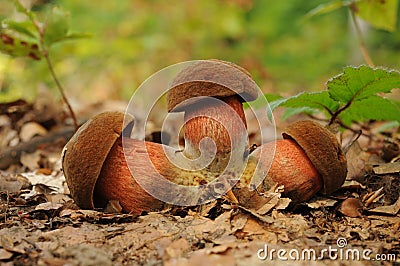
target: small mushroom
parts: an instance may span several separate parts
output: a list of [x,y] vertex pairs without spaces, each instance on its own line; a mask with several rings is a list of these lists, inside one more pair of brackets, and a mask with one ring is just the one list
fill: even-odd
[[[124,211],[140,214],[143,211],[148,211],[161,208],[163,203],[151,196],[140,187],[132,176],[127,165],[123,152],[122,145],[122,127],[124,119],[124,114],[120,112],[104,112],[94,117],[81,126],[64,148],[62,158],[62,165],[65,177],[72,197],[78,206],[84,209],[103,208],[111,200],[118,200]],[[148,143],[153,146],[149,150],[163,154],[163,151],[160,144],[152,143]],[[166,162],[158,160],[157,162],[157,168],[165,169],[159,165]],[[152,171],[151,166],[144,170]]]
[[[335,136],[326,128],[313,121],[298,121],[288,126],[282,135],[284,139],[262,145],[252,152],[250,156],[257,159],[263,164],[272,164],[264,180],[264,184],[270,184],[271,180],[281,185],[284,185],[284,193],[295,202],[302,202],[306,201],[320,191],[325,194],[332,193],[341,187],[345,180],[347,173],[347,162],[344,153]],[[271,154],[275,146],[275,155]]]
[[339,210],[342,214],[346,216],[355,218],[358,217],[362,217],[361,211],[363,210],[363,206],[361,202],[358,198],[347,198],[347,199],[343,201],[340,205],[340,209]]
[[85,209],[94,209],[93,196],[95,185],[100,174],[104,163],[107,158],[110,151],[122,132],[122,127],[124,115],[119,112],[106,112],[98,115],[89,120],[83,125],[79,129],[68,142],[64,148],[62,154],[62,167],[71,195],[78,206]]
[[304,151],[320,175],[322,176],[323,182],[322,192],[325,194],[329,194],[335,191],[341,187],[346,179],[347,171],[347,162],[346,157],[341,147],[334,134],[326,128],[315,122],[308,120],[304,121],[299,121],[288,126],[283,134],[284,139],[293,139]]
[[247,71],[239,66],[232,63],[218,60],[202,60],[191,65],[180,72],[175,78],[167,94],[167,106],[169,112],[184,112],[185,132],[184,136],[185,140],[185,155],[192,159],[197,158],[201,155],[200,146],[201,141],[208,138],[214,143],[204,148],[205,151],[211,150],[215,143],[216,149],[216,153],[214,161],[208,165],[207,169],[212,172],[220,172],[226,167],[231,155],[232,147],[237,151],[243,153],[247,147],[247,143],[243,143],[243,134],[246,134],[247,125],[242,103],[245,101],[250,101],[255,100],[258,96],[258,91],[257,86]]

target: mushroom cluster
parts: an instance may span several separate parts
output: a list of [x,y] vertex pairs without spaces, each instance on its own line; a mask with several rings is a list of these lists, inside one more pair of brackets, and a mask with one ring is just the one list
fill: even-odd
[[[175,154],[177,150],[162,144],[132,139],[123,134],[124,114],[117,112],[105,112],[94,117],[81,126],[64,148],[62,158],[62,166],[72,197],[79,207],[87,209],[103,208],[111,201],[118,201],[124,212],[139,214],[144,211],[160,210],[166,203],[151,194],[138,182],[137,177],[160,194],[169,193],[155,177],[160,176],[171,182],[186,186],[199,186],[211,182],[227,171],[232,171],[230,162],[235,158],[244,164],[245,173],[252,173],[258,166],[271,165],[270,170],[263,173],[265,179],[259,186],[265,186],[271,180],[284,186],[285,193],[296,202],[306,201],[319,191],[330,193],[338,189],[343,183],[347,172],[345,156],[335,136],[319,124],[309,121],[300,121],[289,126],[283,134],[283,140],[264,144],[248,155],[247,125],[242,105],[244,101],[254,101],[258,96],[257,86],[246,70],[232,63],[216,60],[202,60],[187,67],[175,77],[167,94],[167,107],[169,112],[184,112],[185,140],[184,156],[194,163],[187,169],[182,169],[171,162],[166,154]],[[241,202],[240,193],[236,194],[238,198],[228,188],[227,195],[234,202]],[[240,180],[238,183],[245,189],[248,182]],[[276,146],[275,155],[272,151]]]

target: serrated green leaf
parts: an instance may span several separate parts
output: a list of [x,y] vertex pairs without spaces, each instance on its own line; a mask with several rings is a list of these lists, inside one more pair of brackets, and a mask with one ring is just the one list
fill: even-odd
[[272,121],[272,112],[273,108],[271,106],[271,102],[273,102],[283,98],[283,97],[277,94],[264,94],[256,99],[255,101],[249,102],[244,102],[243,104],[243,108],[247,109],[250,108],[256,109],[265,108],[267,109],[267,115],[269,120]]
[[330,98],[327,91],[320,92],[314,92],[310,93],[308,92],[304,92],[294,96],[284,99],[279,100],[270,104],[271,108],[281,106],[293,108],[301,108],[306,107],[321,110],[327,112],[333,112],[337,110],[339,106],[339,104]]
[[365,0],[363,1],[359,1],[355,3],[355,7],[357,7],[352,9],[358,16],[370,23],[374,27],[379,29],[383,29],[389,31],[396,31],[397,16],[398,0]]
[[349,125],[355,121],[359,122],[363,122],[371,120],[386,121],[400,121],[400,108],[395,102],[383,97],[377,96],[370,96],[370,97],[353,103],[349,108],[342,112],[339,116],[343,122],[347,125]]
[[50,46],[56,42],[60,41],[66,38],[69,28],[69,13],[57,7],[54,7],[50,13],[46,22],[43,38],[46,45]]
[[346,67],[343,73],[329,80],[327,84],[329,94],[332,99],[339,102],[346,103],[354,101],[358,101],[380,93],[387,93],[396,88],[400,88],[400,73],[396,71],[379,68],[372,68],[368,66],[362,66],[358,67]]
[[[284,119],[286,119],[292,115],[297,114],[302,112],[311,113],[317,110],[324,112],[327,116],[331,116],[333,112],[334,112],[339,108],[339,104],[330,98],[327,91],[320,92],[314,92],[310,93],[308,92],[304,92],[294,96],[287,98],[281,98],[271,102],[270,103],[271,112],[279,106],[289,108],[284,115]],[[267,114],[270,116],[273,114]]]

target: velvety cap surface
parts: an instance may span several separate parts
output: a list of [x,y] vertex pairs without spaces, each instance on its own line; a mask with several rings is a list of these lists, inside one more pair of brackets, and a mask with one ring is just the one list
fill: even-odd
[[102,168],[104,162],[113,145],[121,134],[124,118],[124,113],[118,112],[104,112],[92,118],[79,128],[79,129],[66,145],[64,148],[62,158],[62,165],[65,177],[73,199],[79,207],[86,209],[90,209],[94,207],[93,200],[93,193],[95,185]]
[[322,192],[326,194],[331,193],[340,188],[346,179],[347,171],[347,161],[344,153],[334,134],[332,133],[326,128],[315,122],[306,120],[307,121],[298,121],[288,126],[283,133],[283,137],[294,139],[297,143],[304,151],[322,177],[324,181]]
[[238,94],[244,101],[249,102],[255,100],[258,96],[258,87],[247,71],[238,65],[228,62],[213,59],[211,60],[202,60],[194,63],[181,71],[174,79],[167,94],[167,107],[169,112],[176,112],[183,111],[185,107],[198,100],[196,97],[206,96],[211,97],[226,97]]

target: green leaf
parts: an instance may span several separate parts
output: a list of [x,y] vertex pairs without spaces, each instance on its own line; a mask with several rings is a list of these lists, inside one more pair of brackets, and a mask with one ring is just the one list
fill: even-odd
[[60,8],[56,7],[54,7],[50,13],[46,22],[45,27],[43,38],[47,46],[50,46],[56,42],[65,39],[68,33],[69,29],[69,13],[64,11]]
[[271,94],[265,94],[264,96],[266,97],[269,102],[269,105],[272,112],[276,107],[277,107],[284,101],[286,101],[286,99],[279,95]]
[[304,17],[303,21],[315,16],[333,12],[334,11],[348,5],[348,2],[346,1],[339,0],[335,0],[330,2],[318,5],[317,7],[309,11]]
[[18,0],[14,0],[15,5],[18,11],[24,14],[28,17],[21,21],[17,21],[9,19],[1,20],[0,37],[0,51],[4,53],[12,56],[17,57],[27,56],[35,60],[40,60],[42,57],[39,42],[40,44],[39,37],[34,24],[35,15],[30,11],[25,8]]
[[365,122],[370,120],[387,121],[396,121],[400,122],[400,106],[395,102],[383,97],[377,96],[372,96],[356,102],[355,102],[347,109],[340,114],[339,116],[343,122],[347,125],[349,125],[355,121],[360,122]]
[[28,20],[22,21],[17,21],[6,19],[1,22],[1,28],[4,29],[8,29],[13,31],[18,34],[24,35],[25,38],[33,38],[34,40],[38,40],[38,37],[36,33],[35,27],[32,22]]
[[0,35],[0,51],[6,54],[17,57],[22,56],[27,56],[33,59],[37,60],[41,59],[42,55],[39,47],[39,43],[38,36],[34,34],[34,26],[31,21],[27,21],[29,20],[19,22],[11,20],[5,20],[1,22]]
[[257,109],[265,107],[272,102],[278,99],[282,99],[282,96],[275,94],[265,94],[259,97],[255,100],[251,102],[245,102],[243,103],[243,107],[246,108],[246,109],[251,107]]
[[264,96],[267,100],[269,104],[269,108],[267,108],[267,115],[269,120],[272,121],[273,113],[272,113],[276,106],[277,107],[281,101],[285,100],[283,97],[277,94],[264,94]]
[[272,110],[277,107],[281,106],[293,108],[302,108],[306,107],[323,111],[329,113],[333,112],[337,110],[339,106],[339,104],[330,98],[327,91],[320,92],[312,92],[314,93],[304,92],[299,94],[285,99],[281,99],[271,103],[270,105]]
[[396,71],[379,68],[373,68],[366,66],[362,66],[358,67],[346,67],[343,73],[329,80],[327,84],[329,95],[333,100],[344,103],[361,100],[380,93],[387,93],[396,88],[400,88],[400,73]]
[[[274,101],[270,103],[270,107],[272,111],[279,106],[288,108],[281,119],[286,119],[291,116],[303,112],[308,113],[312,113],[318,110],[324,112],[327,116],[331,116],[333,112],[334,112],[339,108],[339,104],[330,98],[327,91],[323,91],[321,92],[312,92],[314,93],[304,92],[299,94],[288,98],[281,98]],[[270,113],[269,116],[273,116]]]
[[93,34],[87,33],[68,33],[67,35],[59,39],[54,41],[52,44],[53,44],[66,41],[72,41],[85,38],[89,38],[93,37]]
[[0,52],[16,57],[22,57],[27,56],[35,60],[39,60],[43,57],[39,49],[38,43],[34,42],[27,41],[11,34],[6,31],[0,31]]
[[[246,109],[251,108],[258,109],[263,108],[267,108],[267,115],[269,120],[272,121],[272,112],[274,107],[270,105],[272,104],[270,103],[276,102],[280,99],[283,99],[283,97],[277,94],[264,94],[256,99],[255,101],[249,102],[245,102],[243,103],[243,107]],[[266,107],[270,106],[269,107],[269,108]]]
[[364,1],[359,1],[355,3],[355,7],[352,8],[355,13],[360,17],[368,22],[376,28],[394,32],[396,30],[397,16],[398,0],[362,0]]

